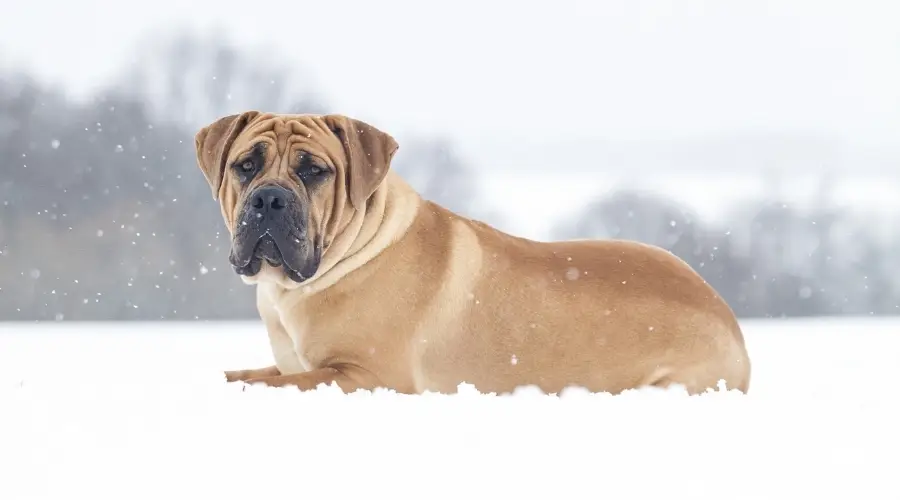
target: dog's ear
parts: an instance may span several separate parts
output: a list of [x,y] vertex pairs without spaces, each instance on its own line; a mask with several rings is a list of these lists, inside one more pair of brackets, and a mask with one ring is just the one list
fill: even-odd
[[210,186],[214,200],[218,200],[218,196],[223,180],[229,151],[234,141],[247,125],[251,121],[261,113],[254,111],[248,111],[243,113],[226,116],[219,119],[209,125],[202,128],[195,136],[195,146],[198,164]]
[[387,175],[393,157],[399,146],[392,136],[364,122],[341,115],[332,114],[323,117],[330,130],[338,137],[343,145],[347,162],[345,175],[351,204],[358,210],[364,207],[367,201]]

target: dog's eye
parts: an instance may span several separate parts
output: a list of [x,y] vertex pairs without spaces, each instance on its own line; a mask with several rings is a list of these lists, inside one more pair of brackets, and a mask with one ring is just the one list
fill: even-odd
[[241,183],[246,183],[256,175],[257,171],[257,163],[254,158],[248,158],[234,164],[233,168]]
[[297,174],[303,181],[310,181],[324,177],[329,172],[326,168],[307,161],[303,161],[297,170]]

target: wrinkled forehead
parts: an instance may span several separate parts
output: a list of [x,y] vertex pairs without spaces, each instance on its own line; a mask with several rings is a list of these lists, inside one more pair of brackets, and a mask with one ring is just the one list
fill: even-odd
[[228,157],[233,159],[250,150],[256,144],[262,142],[267,143],[266,156],[276,154],[280,157],[301,150],[320,157],[335,165],[343,162],[343,146],[338,138],[329,128],[323,117],[319,115],[288,115],[264,114],[249,123],[235,141]]

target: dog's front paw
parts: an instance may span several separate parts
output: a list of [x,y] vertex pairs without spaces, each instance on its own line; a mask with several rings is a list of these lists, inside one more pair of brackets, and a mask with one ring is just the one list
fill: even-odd
[[226,382],[230,383],[243,381],[247,378],[244,370],[240,370],[236,371],[223,371],[225,378]]
[[256,369],[250,369],[230,371],[224,371],[226,382],[245,382],[250,379],[273,377],[281,374],[278,368],[274,365],[269,367]]

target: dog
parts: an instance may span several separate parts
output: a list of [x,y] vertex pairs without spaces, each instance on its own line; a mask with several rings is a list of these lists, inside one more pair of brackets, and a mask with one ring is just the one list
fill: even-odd
[[245,283],[256,286],[256,302],[275,359],[271,367],[225,372],[226,381],[310,390],[335,383],[342,391],[389,389],[401,394],[454,393],[463,382],[483,393],[508,394],[523,386],[535,386],[547,394],[557,394],[570,387],[617,394],[630,389],[678,385],[693,395],[724,386],[747,393],[752,369],[741,329],[732,310],[709,284],[681,259],[660,247],[624,240],[535,241],[514,236],[425,200],[390,167],[399,145],[391,135],[363,121],[340,114],[292,115],[249,111],[219,118],[196,132],[197,161],[218,203],[231,238],[230,264]]

